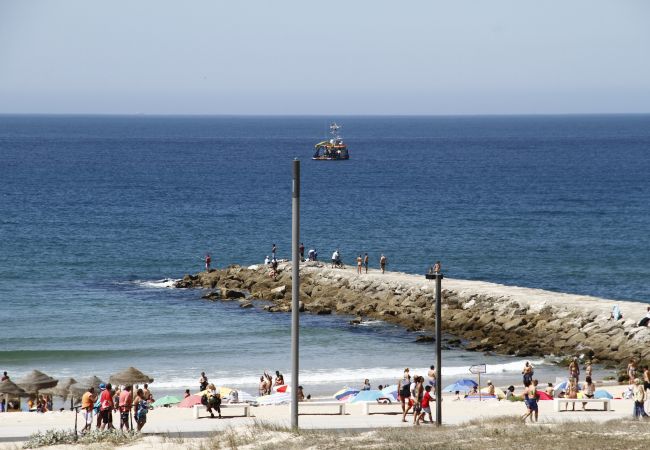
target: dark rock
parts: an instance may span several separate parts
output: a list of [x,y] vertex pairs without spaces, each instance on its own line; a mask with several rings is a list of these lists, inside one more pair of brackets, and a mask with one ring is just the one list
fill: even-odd
[[203,299],[212,300],[217,300],[221,298],[221,295],[220,291],[214,291],[202,296]]
[[428,343],[433,342],[435,341],[435,337],[427,335],[419,335],[421,336],[417,336],[417,338],[415,340],[416,343]]

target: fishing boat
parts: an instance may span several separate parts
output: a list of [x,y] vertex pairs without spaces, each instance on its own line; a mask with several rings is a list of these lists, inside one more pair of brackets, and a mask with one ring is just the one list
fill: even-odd
[[343,141],[339,133],[340,128],[342,127],[333,122],[330,126],[330,139],[320,142],[315,145],[315,152],[312,158],[314,160],[349,160],[349,154],[347,146]]

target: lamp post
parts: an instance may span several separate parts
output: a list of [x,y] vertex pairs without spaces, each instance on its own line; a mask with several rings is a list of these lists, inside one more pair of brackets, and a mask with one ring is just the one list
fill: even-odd
[[291,346],[292,360],[291,426],[294,430],[298,428],[298,390],[299,382],[298,378],[299,370],[299,269],[300,259],[299,255],[300,201],[300,161],[294,158],[293,163],[292,207],[292,310]]
[[442,340],[441,302],[441,282],[443,278],[443,274],[439,272],[435,272],[433,275],[436,282],[436,294],[435,317],[436,339],[436,384],[435,388],[436,392],[436,425],[441,427],[442,421],[442,411],[441,404],[442,400],[441,355],[442,348],[441,344]]

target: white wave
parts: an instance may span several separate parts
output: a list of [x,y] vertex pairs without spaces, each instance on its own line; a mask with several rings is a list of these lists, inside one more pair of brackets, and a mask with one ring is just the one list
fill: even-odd
[[[305,370],[300,372],[300,383],[305,385],[354,383],[359,384],[366,378],[370,379],[374,384],[395,383],[400,379],[403,373],[404,367],[374,367],[370,368],[360,368],[354,369],[340,368],[317,370]],[[238,387],[243,386],[258,386],[260,374],[256,375],[228,373],[230,374],[217,374],[208,380],[218,386]],[[529,361],[534,366],[545,364],[543,360],[519,360],[501,364],[486,364],[486,375],[507,374],[520,374],[525,362]],[[155,386],[162,389],[189,388],[193,391],[198,387],[198,378],[180,378],[161,381],[156,381]],[[465,377],[470,378],[475,376],[469,373],[469,366],[443,366],[442,373],[444,377],[460,378]],[[412,375],[426,375],[429,367],[413,367],[409,369]],[[291,377],[289,373],[284,373],[285,383],[290,383]]]
[[175,283],[180,280],[176,279],[172,279],[164,278],[166,279],[154,280],[135,280],[131,282],[141,287],[150,288],[173,288]]
[[376,326],[385,325],[387,324],[383,321],[379,320],[370,320],[366,321],[363,321],[356,325],[359,326]]

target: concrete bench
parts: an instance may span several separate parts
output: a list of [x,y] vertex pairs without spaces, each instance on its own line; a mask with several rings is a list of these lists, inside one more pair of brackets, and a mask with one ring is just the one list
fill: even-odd
[[[243,408],[244,417],[251,417],[250,410],[250,405],[247,403],[234,403],[230,404],[228,403],[224,403],[219,406],[221,410],[232,408]],[[207,410],[206,406],[202,404],[198,404],[193,406],[193,414],[195,419],[199,419],[201,410]]]
[[597,399],[593,398],[592,399],[586,398],[581,399],[563,398],[554,398],[554,409],[557,413],[561,411],[561,404],[567,404],[571,403],[575,404],[599,402],[603,403],[604,411],[610,410],[610,399],[606,398]]
[[[375,407],[381,410],[380,413],[401,413],[401,407],[400,403],[394,402],[385,403],[373,402],[362,402],[362,415],[371,415],[370,408],[371,406]],[[386,409],[390,409],[390,411],[386,411]],[[375,411],[376,414],[379,411]]]
[[[298,402],[299,408],[299,414],[301,408],[318,407],[332,407],[336,408],[337,412],[336,414],[341,415],[346,415],[346,404],[337,402],[324,402],[316,401],[314,402],[310,401]],[[306,413],[309,414],[311,413]]]

